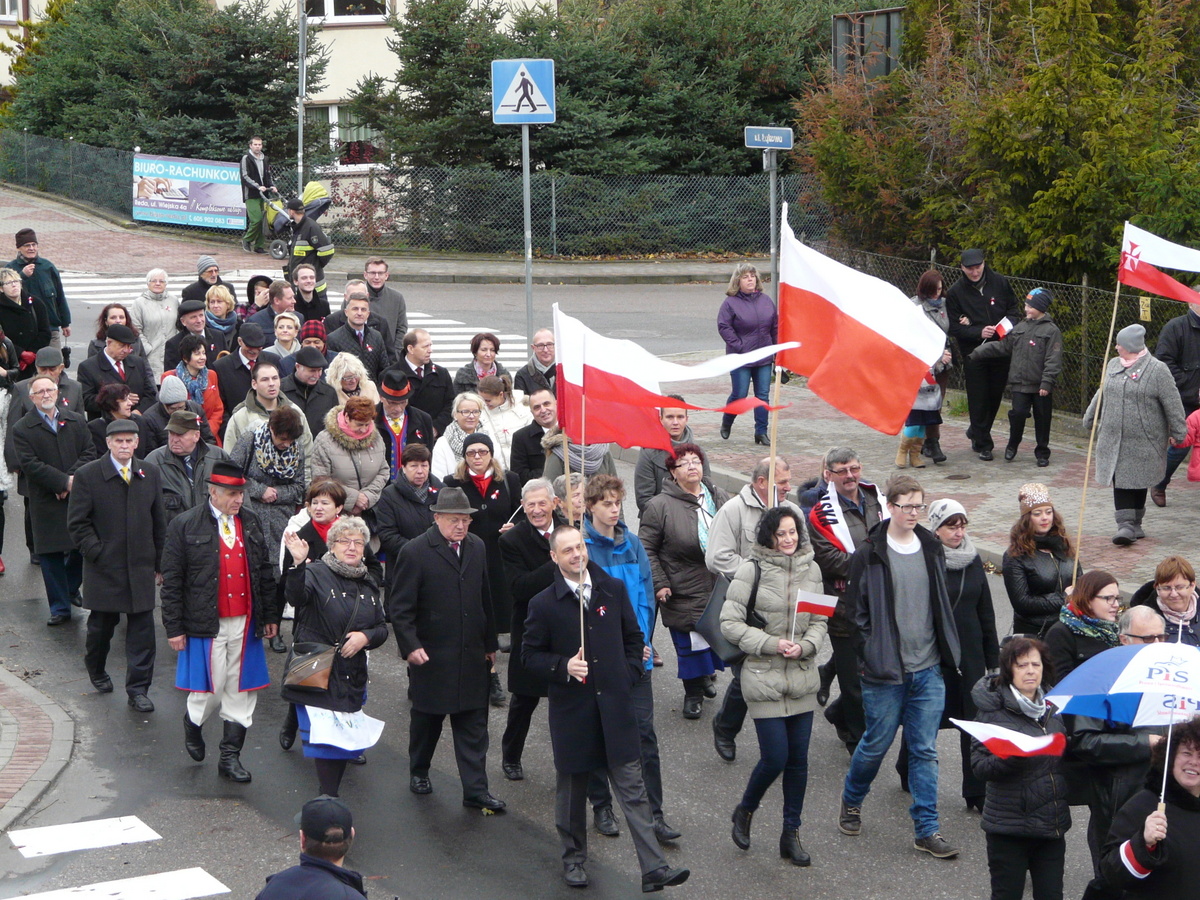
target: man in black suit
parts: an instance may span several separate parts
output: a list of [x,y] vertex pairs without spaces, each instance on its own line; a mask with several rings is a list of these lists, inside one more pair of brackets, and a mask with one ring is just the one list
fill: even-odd
[[461,488],[443,488],[432,508],[435,524],[422,535],[406,543],[399,552],[397,574],[389,590],[389,611],[400,652],[409,664],[410,728],[410,790],[417,795],[432,793],[429,770],[446,715],[450,717],[457,765],[463,789],[463,805],[493,813],[502,811],[507,804],[489,794],[487,774],[489,674],[497,647],[484,542],[468,530],[474,512]]
[[83,572],[82,559],[70,537],[67,527],[68,502],[77,469],[95,458],[95,444],[83,416],[58,407],[58,387],[50,376],[40,375],[32,379],[29,389],[35,408],[15,424],[13,438],[16,459],[26,484],[32,530],[33,550],[39,557],[50,610],[48,625],[55,626],[71,620],[71,606],[77,603]]
[[384,336],[377,330],[369,326],[370,304],[364,288],[360,288],[361,293],[347,295],[344,310],[347,323],[328,332],[327,349],[335,353],[347,352],[360,360],[372,382],[378,383],[379,373],[389,366],[389,358]]
[[306,317],[296,310],[296,300],[293,287],[289,282],[278,280],[271,283],[268,289],[269,304],[249,317],[246,321],[257,324],[262,330],[267,343],[275,343],[274,320],[277,315],[284,312],[292,312],[300,318],[301,325]]
[[404,356],[397,367],[413,381],[413,394],[410,404],[428,414],[433,421],[435,434],[440,436],[451,422],[451,407],[456,393],[453,383],[453,376],[447,371],[431,362],[433,338],[423,329],[413,329],[406,334],[403,340]]
[[516,431],[512,439],[510,468],[517,473],[522,483],[542,476],[545,464],[546,452],[542,445],[543,436],[557,425],[557,412],[555,395],[549,388],[536,387],[528,398],[534,421]]
[[223,438],[232,413],[245,399],[251,387],[251,375],[253,367],[260,357],[278,362],[278,357],[272,353],[263,354],[262,348],[267,344],[263,331],[257,324],[245,322],[239,331],[237,350],[209,365],[218,375],[218,390],[226,412],[221,425],[221,437]]
[[206,326],[205,303],[201,300],[185,300],[179,305],[177,313],[177,333],[168,339],[164,347],[164,372],[174,372],[180,362],[179,345],[185,335],[189,333],[203,336],[205,341],[207,365],[211,366],[216,361],[218,354],[228,349],[226,334]]
[[105,349],[79,364],[77,374],[82,390],[84,407],[90,418],[101,418],[102,412],[96,402],[98,392],[103,384],[126,384],[132,392],[136,410],[145,413],[157,400],[157,390],[154,378],[148,362],[144,358],[131,355],[138,338],[128,326],[116,324],[107,327]]
[[148,696],[154,669],[156,643],[154,612],[167,519],[158,467],[133,459],[139,438],[138,424],[128,419],[111,421],[106,428],[107,454],[79,469],[69,501],[68,530],[84,559],[83,606],[89,610],[84,660],[92,685],[101,693],[111,692],[114,686],[105,668],[112,637],[123,613],[126,617],[125,647],[127,666],[125,685],[129,705],[139,713],[153,712],[155,706]]
[[324,428],[325,415],[338,404],[337,392],[324,379],[324,371],[330,362],[316,347],[301,347],[293,358],[295,367],[293,373],[282,379],[280,387],[281,393],[294,403],[305,415],[314,439]]
[[685,868],[670,868],[659,848],[642,774],[638,730],[631,697],[632,684],[642,676],[648,648],[623,583],[589,562],[583,535],[574,526],[562,525],[553,531],[549,546],[556,569],[553,584],[530,599],[521,658],[526,668],[549,682],[551,736],[556,770],[556,826],[563,845],[563,878],[571,887],[586,887],[587,832],[586,817],[588,780],[593,770],[606,769],[624,812],[639,859],[644,893],[684,883],[691,873]]
[[397,369],[390,369],[384,372],[379,382],[380,401],[376,422],[379,433],[383,436],[386,453],[391,473],[389,481],[395,481],[401,466],[401,458],[405,447],[412,443],[423,443],[432,451],[435,442],[432,421],[426,413],[409,405],[414,388],[409,378]]

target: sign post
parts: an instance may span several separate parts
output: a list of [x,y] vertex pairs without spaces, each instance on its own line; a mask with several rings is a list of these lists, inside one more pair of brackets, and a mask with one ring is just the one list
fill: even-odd
[[745,144],[748,148],[763,148],[763,160],[764,170],[770,173],[770,228],[771,282],[773,298],[778,304],[778,256],[779,222],[777,181],[778,177],[778,165],[777,154],[779,150],[791,150],[793,146],[793,132],[791,128],[746,126],[744,130]]
[[525,276],[527,316],[527,334],[531,340],[534,332],[532,289],[532,243],[529,133],[529,124],[549,124],[556,121],[554,61],[546,59],[492,60],[492,116],[494,124],[520,124],[522,129],[522,157],[524,224]]

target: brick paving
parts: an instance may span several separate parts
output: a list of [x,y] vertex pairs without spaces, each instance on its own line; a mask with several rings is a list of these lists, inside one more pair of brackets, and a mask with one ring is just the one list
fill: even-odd
[[74,734],[72,719],[51,700],[13,674],[0,667],[0,832],[4,831],[37,800],[67,764],[72,751]]

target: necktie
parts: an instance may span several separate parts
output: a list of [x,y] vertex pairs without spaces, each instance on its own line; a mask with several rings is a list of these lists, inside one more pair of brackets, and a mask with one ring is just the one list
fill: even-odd
[[423,375],[423,365],[418,366],[415,373],[418,378],[421,378]]
[[364,333],[361,331],[356,332],[358,342],[362,348],[365,344]]
[[223,541],[229,549],[234,546],[235,538],[234,532],[230,523],[230,518],[227,516],[221,516],[222,536]]
[[130,481],[130,471],[128,466],[122,466],[120,469],[121,476],[127,485]]
[[194,465],[191,455],[184,457],[184,463],[189,479],[194,478]]
[[450,546],[454,553],[458,556],[460,555],[460,546],[461,542],[455,541],[450,542]]
[[118,373],[122,380],[126,379],[122,361],[117,361],[117,369]]
[[591,585],[586,583],[581,586],[580,590],[581,596],[581,601],[585,609],[590,609],[590,603]]

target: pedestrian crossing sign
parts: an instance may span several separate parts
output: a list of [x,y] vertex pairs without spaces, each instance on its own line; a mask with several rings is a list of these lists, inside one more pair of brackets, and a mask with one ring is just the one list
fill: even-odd
[[554,82],[554,61],[550,59],[492,60],[492,116],[494,124],[548,124],[556,121]]

